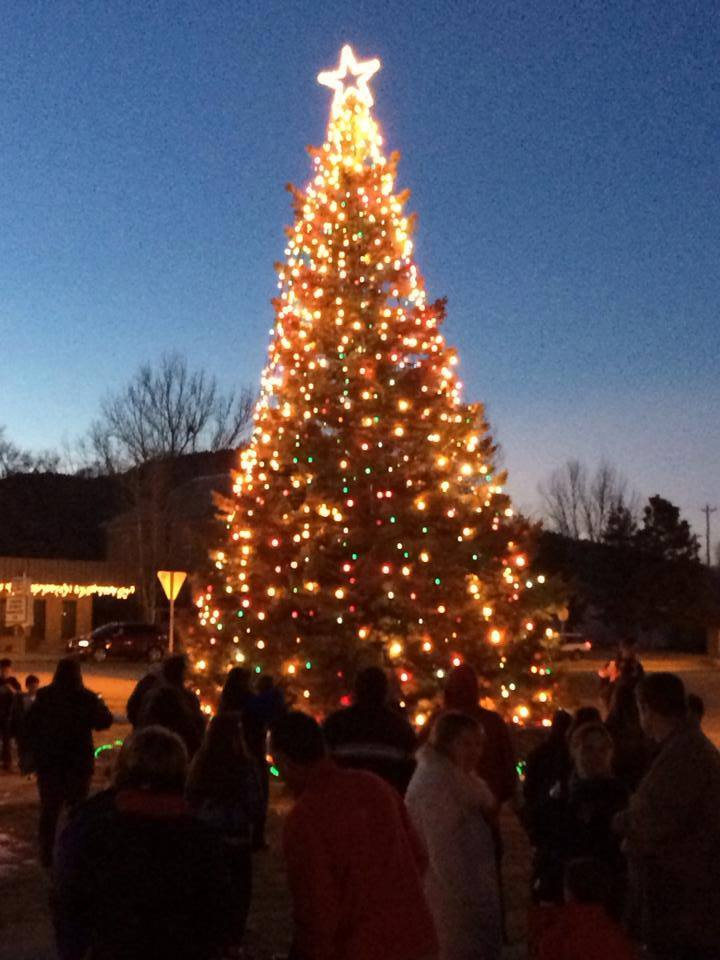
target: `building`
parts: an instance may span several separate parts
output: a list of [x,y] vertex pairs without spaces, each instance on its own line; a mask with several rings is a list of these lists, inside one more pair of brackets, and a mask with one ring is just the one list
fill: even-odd
[[[69,638],[92,630],[93,624],[93,603],[99,599],[117,600],[118,619],[123,619],[122,608],[134,596],[136,589],[131,574],[119,564],[98,560],[75,560],[0,556],[0,653],[15,653],[60,654]],[[24,627],[6,623],[8,601],[23,585],[27,593],[30,623]]]
[[[108,622],[119,620],[162,621],[168,605],[156,578],[157,569],[183,570],[191,574],[202,570],[217,534],[215,495],[228,496],[231,490],[231,471],[237,460],[237,451],[224,450],[155,461],[124,474],[98,477],[56,474],[15,474],[0,479],[0,653],[21,652],[55,655],[63,650],[68,639]],[[22,589],[30,596],[30,623],[22,630],[14,621],[13,584],[16,599]],[[190,608],[191,592],[189,583],[178,598],[179,609]]]

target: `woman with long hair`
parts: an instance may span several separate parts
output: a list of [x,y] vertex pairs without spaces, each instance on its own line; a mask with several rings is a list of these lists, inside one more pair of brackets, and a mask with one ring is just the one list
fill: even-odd
[[25,719],[24,727],[28,745],[35,759],[40,803],[40,816],[39,827],[41,864],[46,867],[51,867],[57,824],[63,807],[71,807],[88,797],[94,765],[93,732],[110,728],[114,718],[101,698],[84,686],[79,662],[73,657],[59,659],[52,682],[46,687],[40,689]]
[[429,859],[429,867],[426,876],[426,896],[434,919],[440,946],[439,960],[499,960],[502,949],[502,926],[500,896],[491,826],[497,803],[488,786],[476,773],[484,742],[482,727],[475,719],[459,712],[448,711],[437,717],[430,740],[417,754],[418,765],[408,787],[406,802],[413,823],[424,843]]
[[222,839],[227,864],[236,890],[232,940],[238,947],[242,939],[250,904],[252,885],[252,860],[253,826],[257,821],[262,804],[260,784],[255,764],[247,749],[238,715],[234,712],[218,713],[210,723],[202,745],[191,765],[186,788],[186,799],[198,818],[216,830]]

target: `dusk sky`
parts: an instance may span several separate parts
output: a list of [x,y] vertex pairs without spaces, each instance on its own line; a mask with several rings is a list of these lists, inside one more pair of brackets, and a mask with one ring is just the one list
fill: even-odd
[[272,264],[283,257],[284,227],[293,219],[285,183],[305,184],[311,172],[305,146],[323,141],[331,96],[315,79],[319,70],[335,66],[343,42],[384,64],[372,84],[387,147],[401,151],[398,186],[411,188],[410,210],[419,215],[415,252],[431,298],[448,296],[447,339],[459,349],[466,398],[484,400],[519,506],[537,508],[537,483],[568,458],[613,461],[643,496],[658,492],[679,503],[696,528],[704,529],[700,506],[720,502],[720,32],[717,3],[673,0],[446,2],[144,2],[5,0],[0,35],[0,423],[16,443],[33,448],[56,446],[85,432],[105,391],[121,387],[141,363],[174,349],[217,374],[223,383],[256,386],[265,360],[276,280]]

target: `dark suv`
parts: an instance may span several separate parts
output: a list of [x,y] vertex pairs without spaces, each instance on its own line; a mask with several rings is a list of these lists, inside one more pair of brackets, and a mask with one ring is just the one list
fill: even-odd
[[126,622],[114,622],[95,629],[89,634],[74,638],[68,642],[67,649],[68,653],[91,657],[99,663],[110,657],[130,659],[146,659],[152,663],[161,659],[167,648],[167,635],[157,627],[151,624]]

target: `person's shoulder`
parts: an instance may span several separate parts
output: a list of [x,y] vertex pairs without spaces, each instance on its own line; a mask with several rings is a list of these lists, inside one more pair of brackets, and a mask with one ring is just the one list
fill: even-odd
[[325,728],[344,724],[347,720],[352,718],[357,712],[357,708],[353,705],[341,707],[329,714],[326,718],[323,725]]
[[352,726],[355,716],[357,712],[354,706],[342,707],[328,715],[323,724],[323,730],[331,745],[333,742],[333,738],[345,736],[348,726]]
[[387,805],[396,806],[398,795],[396,790],[382,778],[371,771],[355,769],[340,769],[339,772],[346,787],[353,795],[362,800]]
[[477,710],[477,718],[487,732],[496,733],[503,733],[507,731],[507,725],[501,714],[494,710],[478,705]]

